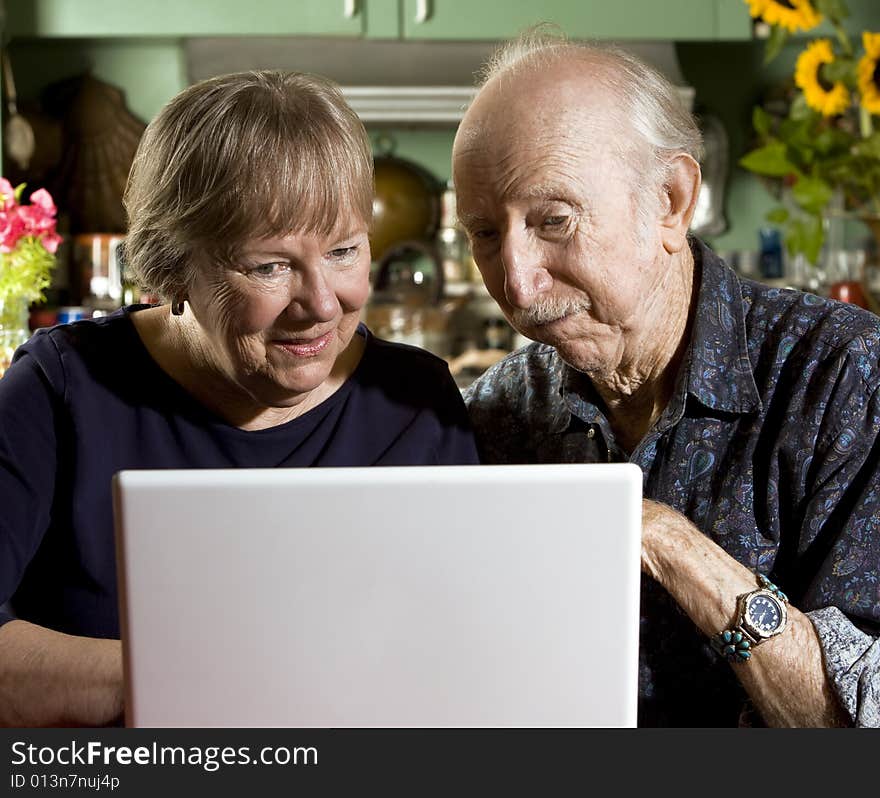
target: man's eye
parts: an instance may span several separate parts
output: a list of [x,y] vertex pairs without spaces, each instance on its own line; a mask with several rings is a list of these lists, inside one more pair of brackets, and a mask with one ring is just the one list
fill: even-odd
[[554,216],[549,216],[544,218],[543,225],[546,227],[556,227],[563,226],[567,221],[568,217],[563,215],[558,215]]
[[472,232],[471,237],[478,240],[485,240],[493,238],[496,234],[494,230],[490,229],[479,229]]
[[350,246],[348,247],[335,248],[328,253],[331,259],[339,260],[349,258],[357,252],[357,246]]

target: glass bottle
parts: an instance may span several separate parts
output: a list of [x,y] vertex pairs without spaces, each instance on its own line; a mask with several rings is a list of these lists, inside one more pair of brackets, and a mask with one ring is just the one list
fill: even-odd
[[25,297],[15,296],[11,297],[0,298],[0,378],[4,373],[11,363],[14,351],[30,337],[29,321],[29,302]]

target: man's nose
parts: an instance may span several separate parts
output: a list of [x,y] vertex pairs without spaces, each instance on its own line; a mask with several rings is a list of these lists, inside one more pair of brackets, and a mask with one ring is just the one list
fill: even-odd
[[513,308],[523,309],[530,307],[538,296],[548,290],[552,284],[552,278],[546,267],[540,245],[524,230],[509,231],[504,235],[501,245],[501,259],[504,272],[504,294]]
[[306,318],[313,321],[326,322],[335,318],[339,304],[335,293],[321,268],[310,268],[300,271],[300,279],[291,291],[288,313],[300,319]]

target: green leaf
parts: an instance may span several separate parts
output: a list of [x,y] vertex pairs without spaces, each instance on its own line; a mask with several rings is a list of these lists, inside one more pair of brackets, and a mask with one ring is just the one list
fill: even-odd
[[854,145],[852,149],[853,154],[857,156],[862,156],[870,158],[880,159],[880,132],[873,134],[868,138],[861,141]]
[[12,298],[23,298],[31,302],[44,300],[42,291],[49,286],[56,263],[55,257],[45,249],[39,239],[29,235],[21,238],[13,252],[0,254],[0,301]]
[[805,95],[800,91],[793,100],[789,112],[789,120],[793,120],[799,122],[814,122],[819,116],[817,112],[810,108],[806,101]]
[[821,74],[824,79],[830,83],[841,82],[848,85],[855,85],[857,74],[857,65],[855,60],[847,58],[841,57],[835,59],[832,63],[822,65],[821,70]]
[[790,220],[786,228],[785,235],[786,248],[790,255],[803,254],[809,263],[814,265],[818,263],[824,237],[821,218],[817,216],[804,216]]
[[811,132],[813,120],[809,117],[796,117],[790,116],[781,121],[779,129],[778,137],[786,142],[793,140],[801,140],[807,142],[812,140]]
[[816,10],[833,21],[839,22],[849,16],[849,10],[844,0],[813,0],[813,4]]
[[788,221],[790,214],[787,208],[781,207],[777,207],[768,212],[765,217],[767,221],[773,224],[782,224]]
[[764,64],[767,65],[776,58],[789,38],[789,34],[787,30],[777,25],[771,26],[771,33],[765,44],[764,57]]
[[832,196],[832,188],[823,180],[819,178],[802,176],[797,181],[791,189],[792,196],[799,206],[809,213],[818,214],[825,208]]
[[786,226],[784,233],[784,238],[786,249],[789,255],[792,256],[803,252],[803,222],[799,219],[792,219]]
[[769,113],[759,106],[753,108],[752,121],[754,129],[762,138],[768,137],[770,133],[772,118]]
[[852,137],[848,134],[835,128],[825,128],[814,137],[813,141],[816,152],[825,157],[830,156],[834,153],[846,154],[848,156],[851,147]]
[[818,263],[824,239],[824,232],[821,218],[815,217],[808,217],[805,222],[805,229],[806,233],[804,253],[809,263],[816,264]]
[[798,172],[797,168],[787,157],[785,144],[781,142],[774,142],[765,146],[749,152],[739,160],[739,164],[745,169],[762,175],[779,177]]

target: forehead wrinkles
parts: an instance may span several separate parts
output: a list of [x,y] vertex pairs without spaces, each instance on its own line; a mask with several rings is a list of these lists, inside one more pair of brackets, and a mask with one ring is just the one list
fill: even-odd
[[561,199],[577,205],[585,203],[592,178],[612,167],[607,158],[598,157],[586,142],[569,137],[557,140],[542,134],[539,140],[497,141],[460,154],[456,162],[456,183],[465,202],[482,206],[526,199]]
[[475,156],[471,163],[494,151],[497,160],[501,151],[511,152],[519,148],[528,155],[556,150],[585,157],[592,156],[597,160],[612,156],[623,157],[635,144],[620,113],[619,105],[608,91],[582,76],[573,78],[563,70],[548,69],[547,74],[535,76],[526,81],[493,81],[483,88],[467,112],[456,136],[454,154],[456,162],[460,157]]
[[574,192],[580,193],[588,173],[597,165],[589,150],[582,145],[573,147],[573,142],[537,142],[532,146],[521,147],[500,153],[495,164],[488,167],[494,173],[492,181],[498,194],[503,197],[511,199],[530,198],[543,198],[563,192],[570,195]]

